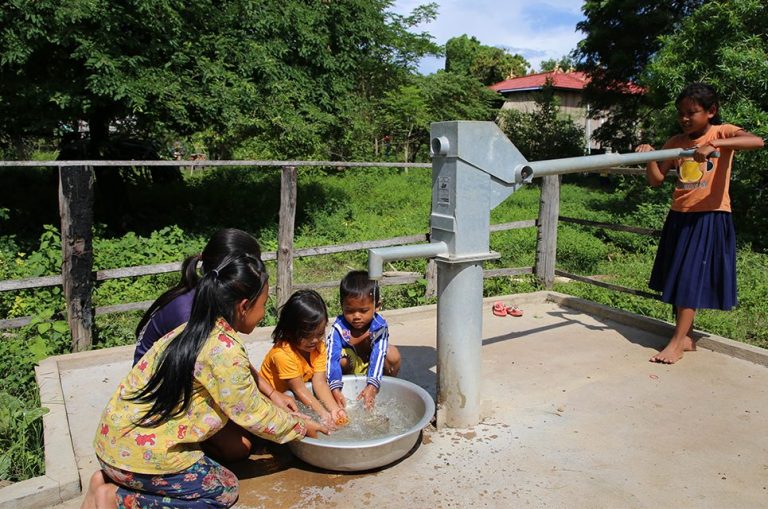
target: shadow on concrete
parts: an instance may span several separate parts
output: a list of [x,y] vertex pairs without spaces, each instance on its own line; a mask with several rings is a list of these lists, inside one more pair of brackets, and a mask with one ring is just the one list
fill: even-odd
[[437,351],[435,347],[423,346],[397,345],[401,355],[401,370],[398,377],[411,382],[423,388],[435,399],[437,383],[436,375]]
[[[547,315],[561,319],[558,323],[550,324],[539,327],[528,328],[524,330],[512,332],[487,338],[482,341],[484,347],[497,343],[525,338],[534,335],[559,329],[563,329],[572,325],[577,325],[582,328],[592,331],[604,331],[609,330],[617,332],[629,342],[643,347],[661,349],[666,345],[666,339],[658,335],[632,326],[622,324],[613,320],[595,316],[591,316],[599,325],[587,323],[583,320],[583,311],[569,308],[562,308],[556,311],[548,311]],[[693,338],[698,339],[703,334],[695,333]]]

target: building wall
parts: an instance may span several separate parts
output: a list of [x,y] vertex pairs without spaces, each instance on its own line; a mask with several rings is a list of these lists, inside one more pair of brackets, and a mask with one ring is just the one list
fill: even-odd
[[[587,138],[589,141],[589,148],[593,150],[601,148],[600,144],[591,140],[592,133],[603,123],[603,119],[590,119],[586,118],[586,107],[581,104],[581,95],[580,91],[568,90],[556,90],[555,94],[559,102],[560,113],[569,116],[576,125],[585,130],[585,146]],[[501,109],[514,109],[526,113],[532,113],[536,108],[535,98],[539,91],[524,91],[522,92],[506,93],[504,103]]]

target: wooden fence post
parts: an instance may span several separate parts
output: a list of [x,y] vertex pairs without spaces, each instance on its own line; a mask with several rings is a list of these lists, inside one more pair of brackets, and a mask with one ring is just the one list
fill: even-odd
[[297,170],[295,166],[283,166],[281,174],[281,189],[277,259],[277,286],[276,291],[278,306],[282,306],[290,296],[292,292],[293,254],[293,245],[295,221],[297,194]]
[[92,330],[94,315],[92,300],[94,282],[92,277],[93,267],[92,234],[94,194],[94,175],[93,168],[89,166],[59,168],[59,205],[61,222],[62,268],[63,291],[67,310],[67,318],[72,337],[71,348],[73,352],[88,350],[92,343]]
[[550,289],[554,283],[556,259],[558,218],[559,214],[560,175],[543,176],[540,199],[539,219],[537,229],[537,244],[535,266],[535,274],[546,289]]

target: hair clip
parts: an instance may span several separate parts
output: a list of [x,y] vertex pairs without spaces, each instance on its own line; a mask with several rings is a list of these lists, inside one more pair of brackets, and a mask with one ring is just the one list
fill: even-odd
[[214,279],[218,279],[219,275],[219,271],[217,269],[213,269],[212,272]]

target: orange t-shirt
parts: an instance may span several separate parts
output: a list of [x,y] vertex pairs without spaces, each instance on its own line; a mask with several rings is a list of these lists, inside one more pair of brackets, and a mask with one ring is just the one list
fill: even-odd
[[[729,188],[734,149],[717,147],[721,155],[717,158],[711,158],[701,163],[696,163],[692,158],[678,159],[673,167],[678,169],[678,178],[672,199],[671,209],[680,212],[731,211]],[[713,125],[704,135],[696,139],[690,139],[686,134],[680,134],[672,137],[664,145],[663,149],[678,148],[688,149],[697,146],[701,146],[713,140],[733,137],[742,128],[729,124]]]
[[283,392],[289,390],[287,380],[299,377],[305,382],[309,382],[315,372],[325,372],[327,368],[326,349],[325,342],[320,340],[316,349],[310,353],[309,361],[286,341],[282,341],[271,348],[264,359],[259,373],[278,391]]

